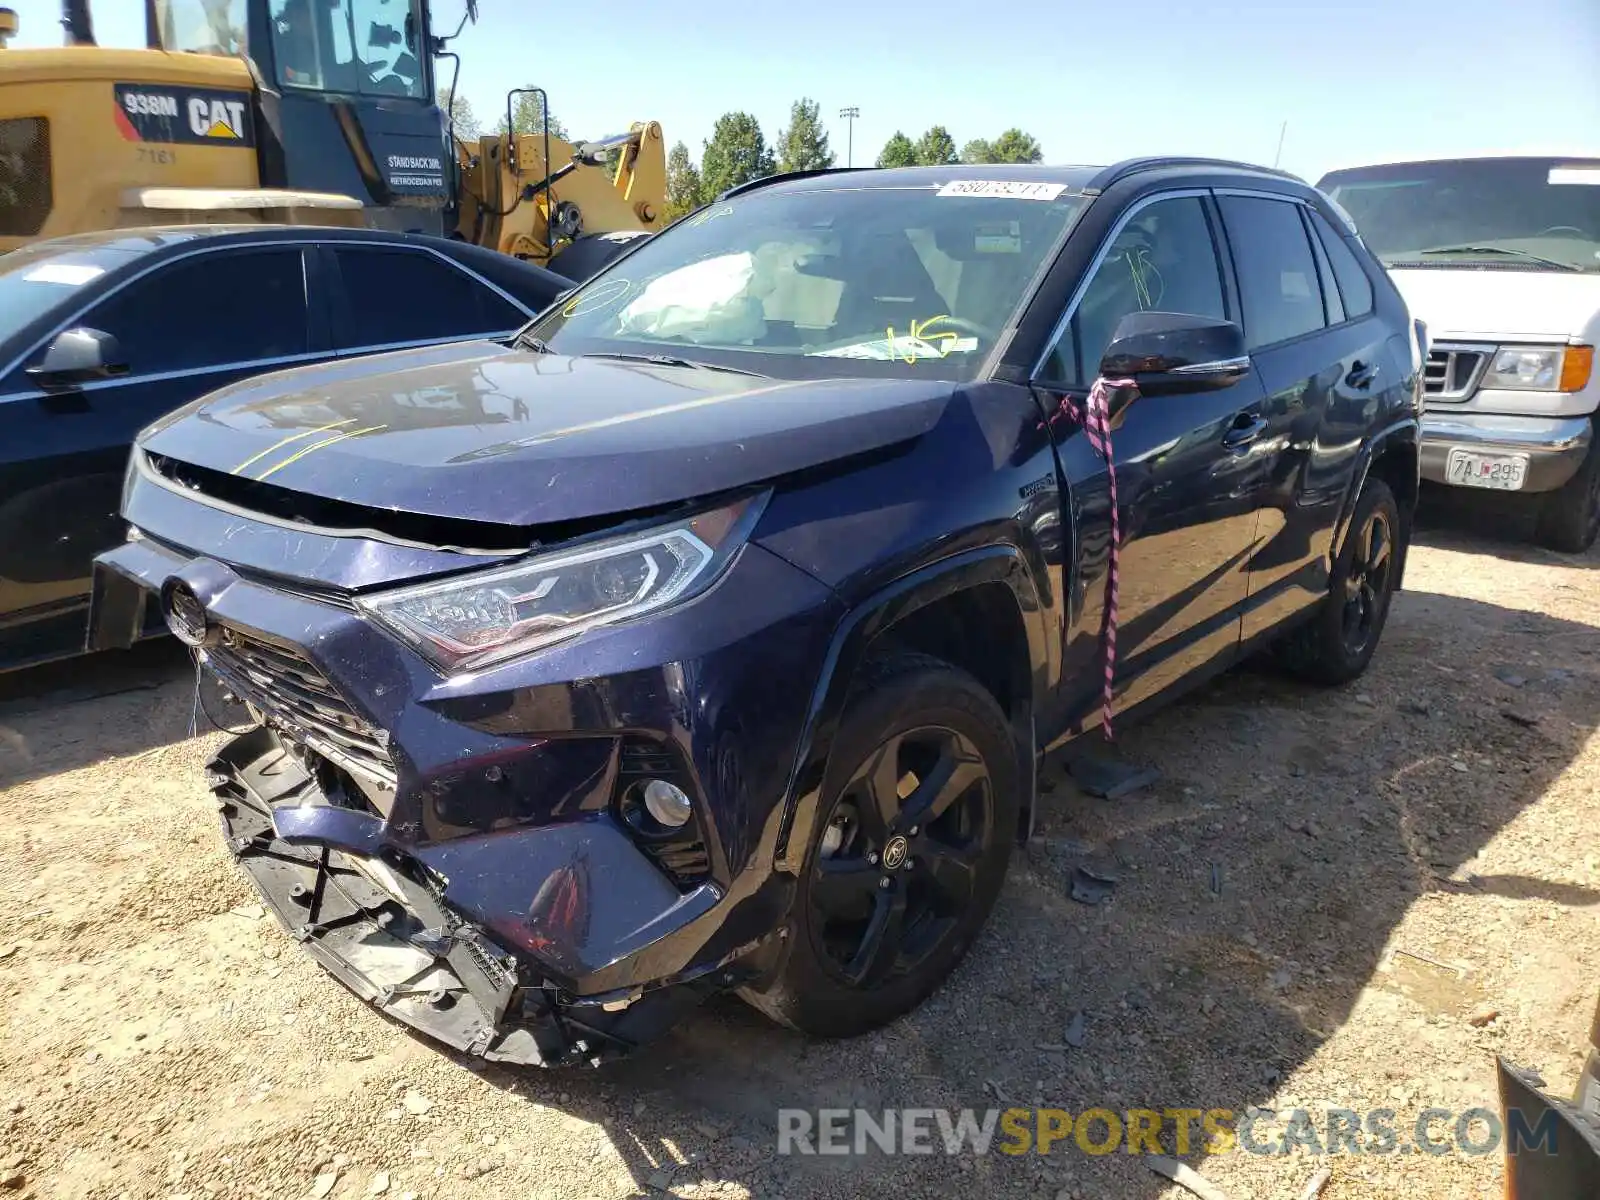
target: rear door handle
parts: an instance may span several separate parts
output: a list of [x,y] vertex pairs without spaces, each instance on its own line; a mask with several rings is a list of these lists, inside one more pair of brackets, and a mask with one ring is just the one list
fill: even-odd
[[1250,410],[1237,415],[1222,439],[1222,445],[1230,450],[1248,445],[1259,437],[1265,430],[1269,423],[1258,411]]
[[1370,386],[1380,371],[1380,365],[1376,363],[1368,365],[1357,360],[1345,378],[1346,385],[1354,389],[1364,390]]

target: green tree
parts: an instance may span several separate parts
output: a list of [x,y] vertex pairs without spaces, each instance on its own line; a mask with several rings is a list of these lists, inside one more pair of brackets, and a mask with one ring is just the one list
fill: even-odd
[[670,150],[667,161],[667,201],[664,216],[668,223],[675,221],[702,203],[702,181],[700,172],[693,162],[686,144],[679,140]]
[[780,171],[801,171],[828,168],[835,164],[836,156],[830,149],[828,136],[822,126],[819,103],[803,97],[792,105],[790,125],[779,134],[777,149],[777,166]]
[[897,131],[885,144],[876,161],[877,167],[898,167],[914,165],[917,161],[915,146],[903,132]]
[[1043,160],[1042,150],[1036,139],[1017,128],[1011,128],[1003,132],[993,143],[994,163],[1037,163]]
[[705,142],[701,165],[702,195],[708,201],[727,189],[774,173],[776,166],[772,152],[767,146],[758,121],[748,113],[735,111],[727,113],[717,119],[711,138]]
[[960,162],[967,164],[979,164],[996,162],[995,153],[992,143],[986,139],[972,139],[962,147],[960,154]]
[[452,105],[449,87],[439,87],[437,95],[437,104],[448,114],[455,137],[467,141],[474,141],[483,135],[482,125],[464,94],[457,92]]
[[937,125],[928,130],[917,143],[915,149],[916,162],[921,165],[944,165],[956,163],[958,159],[958,152],[953,139],[945,127]]
[[[519,134],[543,134],[544,124],[548,118],[550,137],[565,140],[571,140],[566,127],[553,113],[548,113],[539,93],[524,90],[516,98],[512,113],[512,130]],[[506,123],[503,115],[498,122],[498,132],[506,132]]]

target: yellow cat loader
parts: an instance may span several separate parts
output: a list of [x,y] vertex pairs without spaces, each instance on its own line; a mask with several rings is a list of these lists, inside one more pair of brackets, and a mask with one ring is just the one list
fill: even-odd
[[[63,0],[64,47],[48,49],[0,49],[0,253],[39,238],[97,229],[179,223],[252,221],[361,225],[461,237],[562,270],[561,257],[603,260],[620,249],[616,237],[654,231],[665,202],[665,153],[659,124],[639,123],[619,137],[575,145],[547,135],[503,135],[459,143],[435,98],[434,64],[453,38],[432,34],[428,0],[145,0],[146,49],[110,49],[96,44],[87,0]],[[16,14],[0,9],[0,48],[16,30]]]

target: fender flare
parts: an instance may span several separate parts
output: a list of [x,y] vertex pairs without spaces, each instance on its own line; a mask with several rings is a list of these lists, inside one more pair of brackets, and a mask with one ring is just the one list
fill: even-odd
[[[1358,452],[1358,458],[1330,540],[1326,566],[1330,579],[1333,568],[1349,534],[1357,502],[1374,463],[1392,448],[1399,445],[1409,445],[1413,450],[1420,477],[1421,426],[1419,417],[1407,416],[1378,430],[1365,439]],[[1407,554],[1403,546],[1395,586],[1398,591],[1403,585]]]
[[926,605],[983,584],[1004,583],[1016,601],[1028,643],[1030,691],[1014,709],[1011,722],[1023,776],[1024,835],[1031,830],[1037,766],[1036,714],[1044,686],[1044,649],[1048,632],[1038,589],[1021,550],[1012,545],[996,544],[954,554],[916,569],[850,607],[834,633],[810,701],[786,792],[773,858],[775,871],[798,875],[816,815],[823,778],[840,719],[857,672],[873,644],[893,624]]

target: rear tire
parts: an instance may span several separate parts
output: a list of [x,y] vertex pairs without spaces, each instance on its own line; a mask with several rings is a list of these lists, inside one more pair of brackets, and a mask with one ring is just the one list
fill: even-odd
[[1397,581],[1403,551],[1401,515],[1392,492],[1383,480],[1369,475],[1358,498],[1348,534],[1333,567],[1328,594],[1311,620],[1287,636],[1279,647],[1279,657],[1292,672],[1314,682],[1333,685],[1347,683],[1364,673],[1380,639]]
[[759,990],[743,989],[740,996],[775,1021],[814,1037],[849,1037],[871,1031],[915,1008],[954,970],[985,923],[1001,888],[1019,821],[1021,774],[1009,723],[993,697],[968,673],[922,654],[901,654],[870,665],[845,711],[824,777],[821,803],[786,926],[785,955],[775,974]]
[[1543,546],[1564,553],[1583,553],[1593,545],[1600,531],[1600,426],[1591,421],[1593,436],[1584,462],[1574,476],[1563,486],[1547,494],[1541,502],[1536,538]]

